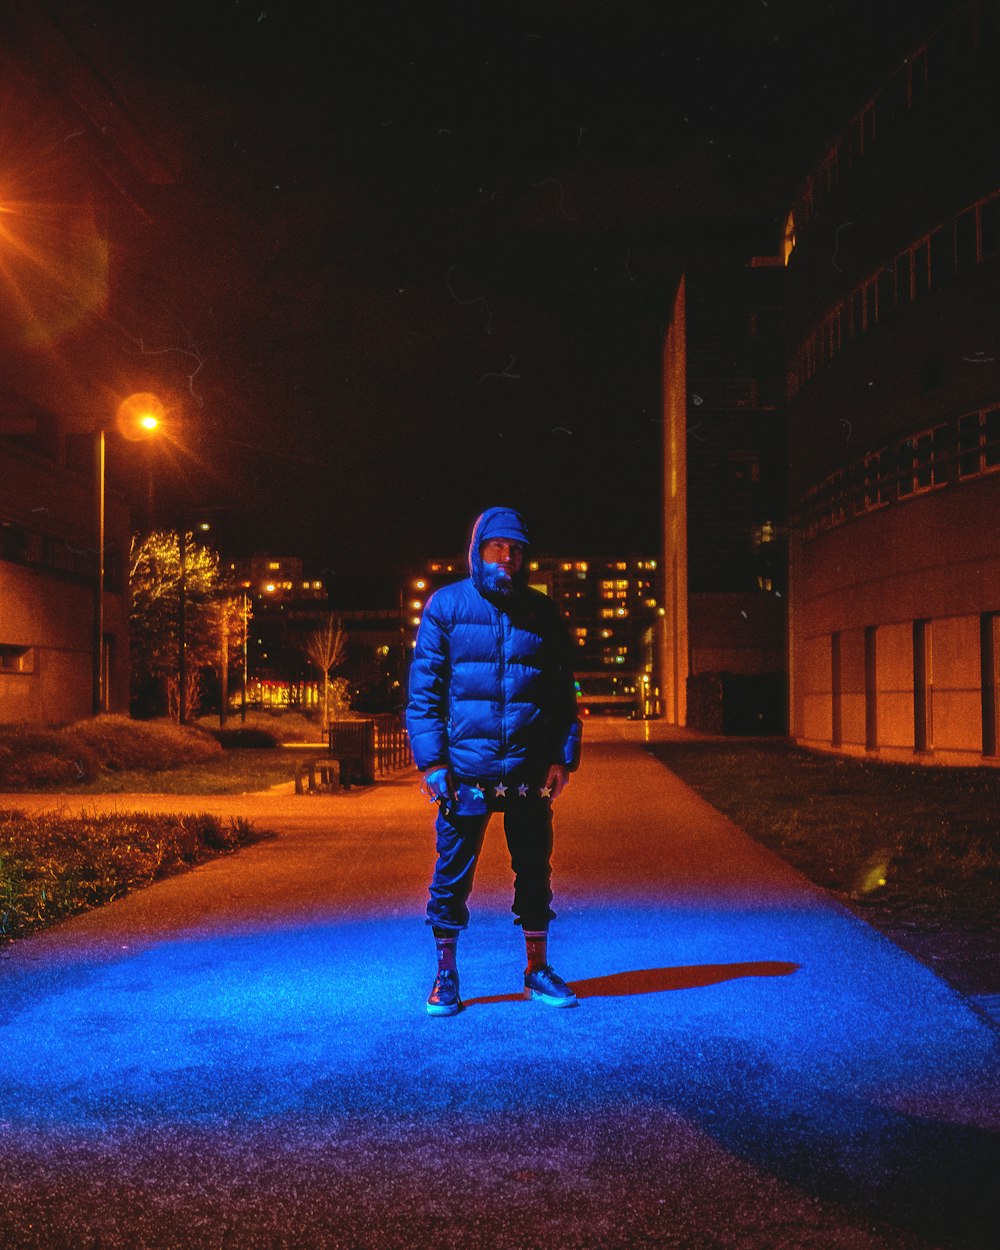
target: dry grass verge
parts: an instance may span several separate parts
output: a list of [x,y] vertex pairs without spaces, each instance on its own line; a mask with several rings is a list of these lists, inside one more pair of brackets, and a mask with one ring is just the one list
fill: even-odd
[[816,883],[830,890],[872,924],[933,967],[959,988],[975,995],[1000,993],[1000,942],[996,921],[1000,895],[1000,769],[909,766],[810,753],[773,740],[688,740],[652,745],[651,752],[707,800],[762,843],[776,851]]
[[211,815],[165,815],[146,813],[82,816],[67,816],[49,813],[36,817],[17,811],[0,811],[0,939],[19,937],[71,915],[107,903],[131,891],[210,859],[273,835],[258,831],[243,818],[223,822]]

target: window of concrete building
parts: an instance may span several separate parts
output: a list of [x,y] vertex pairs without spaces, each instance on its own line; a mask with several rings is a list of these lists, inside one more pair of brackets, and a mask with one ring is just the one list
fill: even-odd
[[980,207],[980,223],[981,257],[985,259],[1000,253],[1000,195],[985,201]]
[[913,621],[913,701],[914,723],[914,750],[919,753],[930,751],[933,742],[931,724],[932,705],[931,684],[932,679],[931,658],[931,630],[930,621],[921,619]]
[[791,255],[794,250],[796,241],[795,228],[795,216],[793,210],[787,217],[785,225],[782,247],[782,255],[784,264],[787,266]]
[[979,255],[978,232],[978,215],[975,207],[961,214],[956,218],[954,238],[955,255],[954,260],[956,272],[962,273],[978,264]]
[[902,66],[895,74],[892,81],[891,89],[894,119],[901,117],[908,111],[910,104],[909,64]]
[[909,251],[897,256],[895,264],[895,290],[897,307],[905,307],[912,299],[911,279],[911,259]]
[[958,468],[960,477],[972,476],[982,471],[982,436],[981,413],[976,412],[959,417],[958,428]]
[[962,415],[958,422],[958,470],[961,478],[992,470],[1000,467],[1000,406]]
[[883,471],[883,461],[885,454],[884,449],[867,454],[863,460],[864,484],[864,506],[867,511],[880,506],[887,501],[884,494]]
[[874,751],[878,746],[877,653],[877,631],[875,626],[865,627],[864,636],[865,704],[865,745],[867,750]]
[[852,294],[850,304],[850,333],[852,340],[860,337],[865,332],[865,307],[863,293],[863,288],[858,288]]
[[942,227],[934,231],[930,237],[930,254],[929,258],[930,272],[930,280],[932,288],[937,289],[948,284],[954,278],[954,249],[951,229]]
[[916,434],[898,444],[899,479],[898,490],[900,497],[928,490],[940,483],[940,466],[936,461],[937,449],[942,427],[936,427]]
[[979,0],[972,0],[958,8],[952,16],[952,32],[953,46],[956,65],[960,67],[969,59],[978,46],[979,40],[978,36]]
[[1000,667],[998,652],[1000,648],[1000,629],[998,625],[1000,613],[983,613],[980,618],[980,649],[982,724],[982,751],[985,756],[996,756],[998,752],[998,695],[997,684]]
[[895,273],[891,267],[884,266],[879,272],[876,278],[877,294],[877,307],[879,320],[883,321],[890,317],[895,310]]
[[0,644],[0,672],[7,673],[33,673],[35,665],[35,651],[33,647],[7,644]]
[[908,67],[909,73],[909,101],[911,109],[918,107],[926,98],[928,86],[928,61],[927,48],[923,47],[913,54],[909,61]]
[[912,294],[914,299],[918,299],[927,294],[931,286],[930,265],[930,243],[929,238],[922,241],[912,249]]
[[878,321],[877,288],[877,279],[871,278],[864,285],[865,317],[866,328],[870,329]]

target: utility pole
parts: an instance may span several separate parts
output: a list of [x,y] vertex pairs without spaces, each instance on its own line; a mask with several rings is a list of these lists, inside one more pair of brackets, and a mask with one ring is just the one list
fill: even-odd
[[104,605],[105,493],[105,433],[103,425],[99,423],[94,437],[95,515],[95,546],[96,550],[93,589],[92,687],[92,711],[95,716],[103,712],[105,703],[104,676]]
[[178,618],[179,674],[179,724],[185,724],[187,717],[187,667],[186,644],[186,584],[187,560],[186,521],[182,518],[178,534],[179,548],[179,595]]

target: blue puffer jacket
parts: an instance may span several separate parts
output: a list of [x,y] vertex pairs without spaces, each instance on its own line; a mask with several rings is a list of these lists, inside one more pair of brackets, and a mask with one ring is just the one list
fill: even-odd
[[570,642],[557,607],[546,595],[527,587],[527,564],[522,568],[511,595],[488,595],[479,548],[489,537],[511,537],[510,517],[523,524],[509,509],[489,509],[474,524],[469,553],[470,578],[437,590],[428,601],[419,628],[410,678],[406,721],[415,762],[422,771],[438,763],[449,766],[456,780],[541,784],[553,762],[575,769],[579,762],[581,727],[577,714]]

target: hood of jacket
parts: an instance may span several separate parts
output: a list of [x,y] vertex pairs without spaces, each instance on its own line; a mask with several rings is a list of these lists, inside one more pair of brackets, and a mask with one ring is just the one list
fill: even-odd
[[[485,596],[494,594],[490,587],[486,563],[480,553],[480,546],[490,539],[504,539],[520,542],[527,549],[530,543],[525,522],[520,513],[513,509],[504,507],[494,507],[485,510],[476,520],[473,526],[468,555],[470,575],[477,589]],[[515,591],[527,585],[528,563],[526,557],[521,568],[512,578]]]

